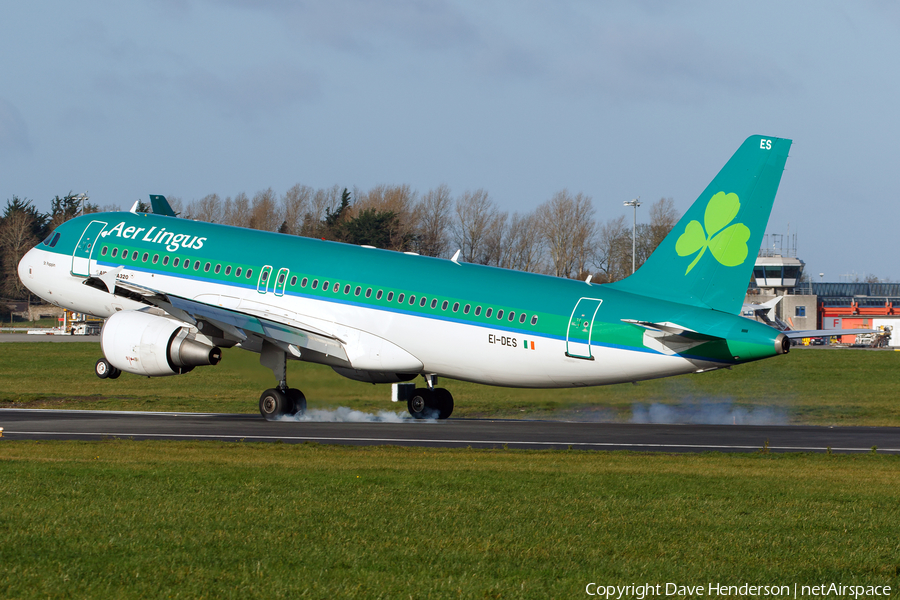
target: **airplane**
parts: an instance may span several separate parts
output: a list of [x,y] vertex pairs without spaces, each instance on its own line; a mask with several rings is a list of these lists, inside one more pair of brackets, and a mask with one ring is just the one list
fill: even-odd
[[123,372],[146,376],[183,375],[196,367],[219,364],[224,346],[260,353],[260,363],[272,370],[278,384],[262,393],[258,409],[270,421],[305,411],[305,394],[287,384],[287,359],[325,364],[347,378],[372,383],[399,383],[423,376],[425,383],[410,394],[406,405],[413,418],[447,419],[455,407],[451,393],[436,385],[440,376],[490,385],[530,388],[567,388],[621,383],[716,370],[787,353],[791,344],[785,333],[740,316],[743,299],[791,145],[790,139],[753,135],[746,139],[640,269],[620,282],[601,284],[497,268],[438,258],[177,218],[163,196],[151,196],[152,212],[93,213],[65,222],[22,258],[17,272],[31,292],[58,306],[106,318],[101,335],[102,356],[94,366],[98,377],[113,380]]

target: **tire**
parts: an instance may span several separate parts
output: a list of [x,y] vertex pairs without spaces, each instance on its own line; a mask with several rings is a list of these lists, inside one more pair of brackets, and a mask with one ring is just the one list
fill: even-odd
[[273,421],[287,414],[291,414],[292,408],[292,403],[284,393],[277,389],[268,389],[260,396],[259,407],[261,415],[268,421]]
[[95,374],[101,379],[105,379],[110,377],[111,373],[114,368],[110,364],[105,358],[100,358],[95,364]]
[[111,366],[110,369],[111,369],[108,376],[109,379],[117,379],[122,373],[123,372],[119,369]]
[[430,414],[434,412],[434,395],[432,391],[426,388],[417,388],[407,401],[408,405],[408,410],[411,416],[416,419],[420,419],[427,418]]
[[307,401],[304,394],[300,390],[293,388],[289,388],[287,391],[287,397],[291,405],[291,409],[290,414],[298,414],[303,415],[306,411],[307,405]]
[[450,392],[443,388],[435,388],[433,392],[435,403],[435,407],[438,413],[437,419],[447,419],[452,414],[454,406],[453,398]]

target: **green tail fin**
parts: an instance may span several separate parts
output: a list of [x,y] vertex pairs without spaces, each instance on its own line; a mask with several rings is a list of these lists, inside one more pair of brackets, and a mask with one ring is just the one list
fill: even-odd
[[704,307],[735,314],[740,310],[769,217],[791,144],[791,140],[761,136],[750,136],[740,147],[641,268],[630,277],[609,285],[623,291]]
[[164,196],[160,195],[150,195],[152,211],[155,214],[175,217],[177,216]]

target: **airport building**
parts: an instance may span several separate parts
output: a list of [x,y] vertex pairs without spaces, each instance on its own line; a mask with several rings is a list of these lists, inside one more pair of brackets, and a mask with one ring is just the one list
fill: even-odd
[[[893,328],[888,345],[900,348],[900,283],[832,283],[804,281],[803,273],[804,263],[796,255],[796,238],[786,247],[779,243],[784,237],[773,235],[774,243],[770,246],[765,242],[758,255],[745,304],[762,304],[781,297],[768,316],[776,324],[798,330],[826,329],[833,330],[861,328],[872,329]],[[841,342],[851,344],[855,342],[855,336],[840,336]],[[745,311],[745,316],[752,316],[752,311]]]

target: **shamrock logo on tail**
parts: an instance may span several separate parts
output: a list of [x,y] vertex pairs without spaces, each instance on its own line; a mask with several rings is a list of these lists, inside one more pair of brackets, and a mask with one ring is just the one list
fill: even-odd
[[732,267],[742,264],[748,255],[747,242],[750,236],[750,229],[740,222],[729,226],[736,216],[741,206],[738,196],[733,193],[718,192],[710,200],[706,208],[703,226],[696,220],[690,221],[676,243],[676,253],[683,257],[698,253],[696,258],[689,265],[685,273],[689,273],[708,248],[719,263],[725,266]]

